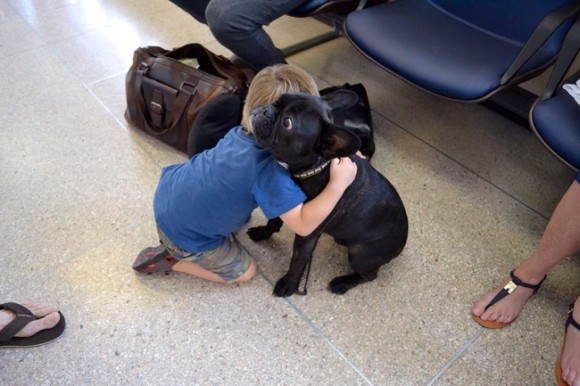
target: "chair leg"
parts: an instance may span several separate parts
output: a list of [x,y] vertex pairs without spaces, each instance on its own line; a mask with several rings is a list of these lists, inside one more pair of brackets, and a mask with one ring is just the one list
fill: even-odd
[[339,20],[338,18],[329,17],[330,24],[333,30],[297,43],[291,45],[285,48],[281,49],[285,57],[288,57],[313,47],[335,39],[342,35],[342,26],[343,20]]

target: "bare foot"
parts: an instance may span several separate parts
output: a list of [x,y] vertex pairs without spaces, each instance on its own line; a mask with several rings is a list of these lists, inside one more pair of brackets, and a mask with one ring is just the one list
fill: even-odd
[[[60,315],[57,307],[48,305],[28,304],[21,304],[30,310],[37,319],[27,324],[24,328],[14,335],[16,337],[30,337],[42,330],[49,329],[55,326],[60,321]],[[15,318],[15,314],[9,310],[4,309],[0,311],[0,331]]]
[[[534,294],[534,290],[522,286],[518,286],[507,296],[497,302],[486,310],[485,309],[493,299],[507,284],[512,279],[507,279],[502,285],[488,292],[478,301],[473,304],[471,312],[475,316],[480,318],[485,321],[495,322],[505,324],[513,322],[517,317],[530,297]],[[537,283],[541,281],[529,281],[525,278],[515,273],[522,281],[529,283]]]
[[[561,363],[562,369],[562,377],[570,386],[580,386],[580,331],[570,324],[567,329],[566,338],[564,344],[564,350]],[[573,318],[580,323],[580,296],[575,303],[573,314]]]

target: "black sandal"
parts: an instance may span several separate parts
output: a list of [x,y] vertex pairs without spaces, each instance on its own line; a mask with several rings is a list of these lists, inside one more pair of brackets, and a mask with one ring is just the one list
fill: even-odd
[[[536,294],[540,288],[547,276],[546,276],[537,284],[533,284],[525,283],[514,274],[514,270],[510,271],[511,281],[501,290],[497,294],[486,307],[485,310],[486,310],[505,297],[510,294],[519,286],[520,286],[534,290],[532,296]],[[515,321],[516,317],[511,322],[505,323],[493,321],[488,321],[484,320],[477,316],[472,314],[473,319],[479,324],[484,327],[493,329],[497,329],[506,327]]]
[[580,324],[573,317],[574,302],[569,305],[568,317],[565,324],[565,332],[561,350],[556,363],[555,372],[556,382],[557,386],[568,386],[568,383],[563,379],[562,374],[562,369],[561,365],[565,342],[568,328],[571,324],[575,328],[580,331]]

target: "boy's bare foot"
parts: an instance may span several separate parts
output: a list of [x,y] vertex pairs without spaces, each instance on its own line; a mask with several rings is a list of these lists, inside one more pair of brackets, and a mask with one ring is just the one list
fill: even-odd
[[[572,324],[567,326],[561,362],[562,378],[569,386],[580,386],[580,330]],[[578,323],[580,323],[580,296],[576,301],[572,315],[573,319]]]
[[[28,304],[21,304],[30,310],[35,317],[40,318],[30,322],[14,335],[16,337],[29,337],[35,335],[40,331],[52,328],[60,321],[60,315],[57,307],[48,305]],[[14,312],[6,309],[0,309],[0,331],[11,322],[15,319],[16,316]]]
[[[523,277],[518,278],[523,282],[513,288],[509,294],[499,300],[494,305],[488,306],[498,294],[505,289],[508,284],[513,281],[509,279],[505,280],[503,285],[496,288],[488,292],[478,301],[474,303],[471,310],[472,314],[478,323],[490,328],[499,328],[507,326],[516,319],[529,299],[537,290],[526,286],[529,282]],[[517,273],[515,277],[518,280]],[[540,284],[532,284],[535,286]]]

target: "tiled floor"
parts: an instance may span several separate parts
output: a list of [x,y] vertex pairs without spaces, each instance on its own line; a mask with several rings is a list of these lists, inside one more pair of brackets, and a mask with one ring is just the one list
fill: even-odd
[[[401,256],[382,269],[378,279],[337,297],[325,289],[330,279],[346,269],[345,250],[324,237],[315,253],[307,297],[273,298],[272,285],[285,271],[289,261],[292,236],[287,230],[264,244],[253,244],[242,231],[240,237],[259,262],[260,272],[249,284],[229,286],[212,284],[179,274],[140,276],[129,267],[139,249],[156,242],[151,203],[161,166],[185,160],[183,155],[128,127],[124,119],[124,76],[137,46],[156,45],[171,48],[190,42],[201,42],[217,53],[229,54],[215,42],[208,30],[166,0],[0,0],[0,180],[1,300],[58,303],[68,323],[64,336],[56,342],[37,348],[0,350],[0,378],[5,385],[428,385],[553,385],[553,365],[560,347],[566,306],[580,291],[578,258],[555,268],[542,289],[512,326],[500,331],[483,330],[469,316],[470,304],[507,274],[535,246],[556,203],[573,178],[573,173],[552,157],[527,130],[479,105],[451,103],[420,92],[378,69],[341,38],[289,58],[313,74],[321,86],[361,82],[367,87],[373,109],[378,150],[372,163],[394,183],[405,202],[410,220],[410,240]],[[280,47],[327,27],[314,20],[284,18],[268,28]],[[250,225],[264,221],[256,210]]]

